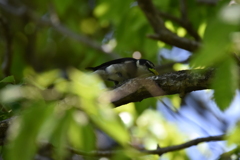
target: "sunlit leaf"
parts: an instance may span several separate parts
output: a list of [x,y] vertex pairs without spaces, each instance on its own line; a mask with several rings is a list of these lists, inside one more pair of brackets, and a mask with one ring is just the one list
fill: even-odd
[[182,143],[183,139],[182,137],[183,137],[182,133],[179,131],[175,125],[168,122],[164,120],[160,113],[150,109],[147,109],[140,115],[136,121],[138,127],[134,132],[136,137],[141,137],[145,146],[150,149],[156,149],[158,143],[160,146],[166,146],[179,143]]
[[240,144],[239,133],[240,135],[240,123],[238,122],[233,130],[230,131],[228,136],[226,136],[226,137],[228,141],[228,143],[229,145],[234,144]]
[[9,85],[7,86],[3,89],[0,91],[0,101],[3,103],[10,103],[18,100],[24,97],[22,87],[21,87],[18,85]]
[[183,37],[185,36],[187,32],[184,28],[180,27],[177,29],[177,32],[178,36]]
[[54,83],[56,82],[54,81],[60,80],[61,73],[60,70],[49,70],[51,71],[43,72],[45,73],[35,75],[33,79],[29,77],[28,80],[31,83],[43,89],[48,87]]
[[198,33],[202,38],[204,35],[204,34],[206,27],[207,24],[205,23],[203,23],[199,26]]
[[126,145],[130,138],[128,133],[122,122],[119,117],[116,113],[112,108],[111,104],[109,103],[108,96],[104,91],[103,89],[103,85],[100,79],[94,75],[82,73],[76,70],[72,70],[70,76],[70,77],[73,81],[71,91],[80,96],[81,98],[81,108],[87,113],[91,120],[95,123],[102,129],[122,145]]
[[72,116],[72,121],[69,125],[68,135],[69,139],[69,140],[73,147],[77,149],[86,151],[90,151],[95,149],[96,141],[95,135],[93,129],[90,124],[88,118],[84,113],[79,111],[75,111]]
[[89,19],[85,19],[81,21],[80,26],[81,31],[86,34],[93,34],[97,31],[98,27],[98,22],[93,18],[87,18]]
[[34,103],[36,99],[40,101],[43,102],[43,99],[41,94],[38,89],[38,88],[28,86],[14,85],[8,85],[3,89],[1,90],[0,95],[0,101],[4,103],[8,103],[15,102],[22,99],[33,100]]
[[94,15],[98,17],[100,17],[104,15],[105,13],[106,15],[106,11],[107,12],[109,8],[109,4],[107,3],[103,3],[99,4],[99,5],[95,7],[94,11]]
[[133,103],[130,103],[123,105],[120,107],[118,107],[114,109],[119,115],[121,119],[125,125],[125,126],[130,127],[134,124],[134,120],[137,115],[136,116],[135,104]]
[[175,29],[172,22],[171,21],[167,21],[166,20],[165,25],[170,31],[175,32]]
[[177,109],[175,108],[180,108],[181,104],[181,100],[182,100],[179,95],[170,95],[168,96],[167,96],[171,101],[174,108]]

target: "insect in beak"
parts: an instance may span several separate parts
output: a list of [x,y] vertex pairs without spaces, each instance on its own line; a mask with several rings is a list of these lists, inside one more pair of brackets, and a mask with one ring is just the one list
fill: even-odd
[[149,68],[149,72],[150,71],[156,75],[160,75],[159,74],[155,69],[151,68]]

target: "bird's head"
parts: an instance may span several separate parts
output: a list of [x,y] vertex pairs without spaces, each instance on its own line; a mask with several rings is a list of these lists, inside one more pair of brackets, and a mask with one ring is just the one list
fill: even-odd
[[145,59],[139,59],[139,61],[138,59],[136,63],[138,70],[139,74],[148,73],[149,73],[149,72],[154,74],[155,75],[159,75],[159,73],[153,68],[155,67],[153,63],[152,62]]

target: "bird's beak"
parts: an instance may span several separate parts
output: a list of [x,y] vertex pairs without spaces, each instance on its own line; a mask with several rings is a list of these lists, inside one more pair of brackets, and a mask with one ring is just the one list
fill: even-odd
[[150,71],[156,75],[160,75],[159,74],[155,69],[151,68],[149,68]]

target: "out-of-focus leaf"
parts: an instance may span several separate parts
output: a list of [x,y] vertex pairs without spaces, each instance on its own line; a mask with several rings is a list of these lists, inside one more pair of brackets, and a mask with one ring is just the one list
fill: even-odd
[[214,79],[212,83],[212,87],[214,90],[214,98],[217,104],[220,108],[222,110],[226,109],[230,104],[235,94],[237,88],[238,82],[238,68],[236,62],[229,56],[220,64],[216,71],[216,73]]
[[18,100],[24,97],[22,87],[21,87],[18,85],[9,85],[7,86],[3,89],[0,91],[0,101],[3,103],[10,103]]
[[67,134],[69,129],[69,125],[71,122],[71,116],[72,110],[67,110],[62,113],[63,115],[59,117],[58,122],[56,128],[51,136],[52,136],[50,142],[56,147],[55,152],[54,158],[56,159],[63,160],[67,153],[66,146],[67,148]]
[[65,0],[62,1],[54,0],[54,4],[57,10],[59,15],[64,15],[62,14],[66,13],[66,11],[73,1],[69,0],[70,1],[63,1]]
[[9,103],[17,101],[25,98],[29,100],[33,100],[33,103],[36,100],[43,100],[42,97],[42,96],[37,88],[28,86],[14,85],[8,85],[3,89],[1,90],[0,95],[0,101],[4,103]]
[[179,131],[175,125],[168,122],[164,120],[160,113],[153,111],[155,110],[147,109],[140,115],[136,121],[138,128],[135,129],[134,133],[136,137],[142,137],[139,139],[143,140],[144,146],[145,146],[150,149],[156,149],[157,144],[161,146],[167,146],[179,143],[182,143],[184,138],[183,137],[182,133]]
[[226,135],[226,137],[228,141],[228,143],[229,145],[234,144],[238,144],[239,146],[240,142],[239,136],[240,134],[240,122],[238,122],[233,130],[232,129],[227,137]]
[[238,144],[237,146],[233,148],[229,151],[222,154],[218,157],[218,160],[226,160],[239,159],[240,158],[239,154],[240,150],[240,146]]
[[164,10],[169,9],[170,7],[174,7],[172,6],[171,5],[171,1],[163,1],[161,2],[157,0],[155,0],[153,1],[155,5]]
[[98,27],[98,21],[97,23],[96,19],[92,18],[88,18],[83,20],[82,20],[80,24],[80,28],[83,33],[87,34],[92,35],[97,31]]
[[[112,20],[115,23],[117,23],[123,18],[118,16],[120,12],[123,16],[127,11],[129,11],[131,3],[130,1],[115,1],[102,0],[96,8],[95,13],[95,14],[99,16],[99,18],[108,19]],[[115,9],[110,9],[113,8]],[[100,12],[101,11],[103,12]]]
[[135,104],[135,108],[138,114],[139,115],[141,115],[142,114],[144,110],[151,108],[156,108],[157,101],[158,100],[154,98],[150,98],[148,99],[144,99],[143,101],[136,103]]
[[167,27],[170,31],[175,32],[175,29],[173,24],[172,21],[166,21],[165,23],[166,29]]
[[203,38],[204,34],[206,28],[206,24],[207,26],[206,22],[203,22],[200,26],[199,24],[198,34],[199,34],[201,38],[202,36]]
[[77,149],[86,151],[90,151],[95,149],[96,141],[95,135],[93,129],[89,123],[88,117],[82,112],[78,111],[75,111],[72,115],[72,121],[69,125],[68,135],[70,143],[71,143],[73,147]]
[[226,58],[229,47],[229,46],[231,42],[229,38],[231,33],[237,29],[238,27],[238,23],[236,24],[231,23],[222,18],[223,15],[221,13],[223,12],[224,8],[223,9],[219,11],[217,17],[212,17],[209,22],[206,28],[203,40],[204,43],[202,48],[190,63],[194,66],[211,66],[217,63],[218,63]]
[[97,17],[100,17],[104,15],[109,9],[109,4],[105,2],[106,3],[101,3],[95,7],[94,11],[94,15]]
[[129,103],[124,105],[123,105],[120,107],[118,107],[114,109],[119,115],[121,119],[125,125],[126,126],[129,128],[129,127],[133,126],[135,120],[134,120],[136,116],[135,104],[133,103]]
[[0,81],[0,83],[4,83],[2,82],[9,83],[15,83],[15,80],[13,75],[6,77]]
[[33,84],[43,89],[49,87],[49,85],[53,85],[52,84],[56,82],[54,81],[60,80],[61,73],[60,70],[52,70],[45,72],[41,74],[35,75],[34,79],[31,80],[29,77],[28,80]]
[[37,148],[36,144],[37,142],[36,140],[39,133],[39,131],[46,118],[47,118],[52,114],[53,110],[53,105],[43,106],[41,102],[40,103],[36,102],[37,103],[32,103],[33,107],[28,109],[27,111],[23,112],[23,114],[15,119],[10,127],[8,140],[9,142],[6,147],[6,151],[4,157],[4,159],[13,160],[19,160],[19,156],[21,159],[28,160],[32,160]]
[[114,111],[112,108],[111,104],[109,102],[108,95],[105,94],[103,88],[103,84],[99,78],[94,75],[90,74],[85,74],[80,72],[76,70],[72,70],[70,74],[70,78],[73,82],[71,88],[69,88],[71,92],[81,97],[81,106],[80,106],[87,114],[91,120],[95,123],[102,129],[122,145],[126,145],[130,139],[129,134],[119,117]]
[[[11,72],[14,76],[15,80],[20,81],[18,80],[22,80],[23,76],[23,72],[26,66],[26,62],[25,62],[21,51],[22,51],[23,48],[21,48],[25,45],[22,44],[25,39],[24,35],[21,33],[17,33],[16,37],[17,36],[18,36],[22,38],[21,41],[21,43],[17,43],[14,50],[15,50],[15,51],[12,58],[12,64],[11,68],[12,72]],[[23,37],[23,38],[21,37],[22,35]]]

